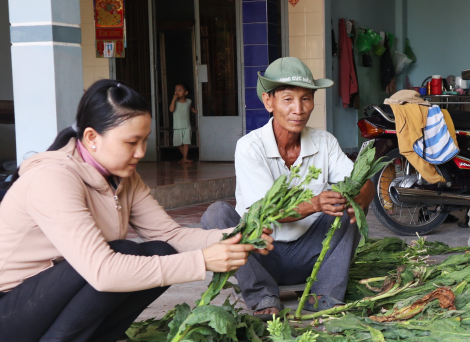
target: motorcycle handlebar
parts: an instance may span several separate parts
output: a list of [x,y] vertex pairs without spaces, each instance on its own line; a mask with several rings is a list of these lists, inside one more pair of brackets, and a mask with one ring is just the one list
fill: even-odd
[[386,120],[392,123],[395,123],[395,121],[396,120],[392,119],[385,114],[380,107],[375,105],[376,104],[371,104],[365,107],[364,108],[364,115],[367,117],[369,117],[368,111],[373,108],[374,109]]

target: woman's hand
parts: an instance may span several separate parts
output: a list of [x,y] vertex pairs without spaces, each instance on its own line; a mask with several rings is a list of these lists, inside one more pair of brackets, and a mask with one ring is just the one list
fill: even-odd
[[237,269],[246,264],[249,252],[256,252],[264,255],[268,254],[268,251],[274,249],[271,243],[273,240],[269,235],[269,231],[265,230],[261,237],[268,243],[266,249],[258,250],[253,245],[243,244],[238,244],[242,237],[240,233],[228,239],[215,244],[202,250],[203,252],[206,268],[206,270],[216,272],[228,272]]

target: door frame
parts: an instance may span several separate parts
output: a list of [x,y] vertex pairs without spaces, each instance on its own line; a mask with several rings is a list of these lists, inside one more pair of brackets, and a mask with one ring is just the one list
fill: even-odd
[[155,21],[156,11],[153,0],[148,0],[148,9],[149,31],[149,48],[150,60],[151,94],[151,110],[154,115],[152,117],[152,128],[151,139],[148,141],[155,146],[156,151],[155,156],[155,161],[161,161],[160,142],[160,127],[159,120],[161,113],[157,104],[158,96],[157,92],[158,90],[158,77],[156,48],[157,46],[157,42],[156,19]]
[[[243,54],[243,35],[242,0],[235,0],[235,11],[237,38],[237,74],[238,96],[238,112],[243,118],[243,134],[246,134],[246,126],[245,121],[246,117],[245,112],[245,75],[244,71],[245,65]],[[194,6],[195,22],[194,26],[195,44],[196,45],[195,50],[196,56],[195,61],[194,76],[195,83],[197,83],[197,87],[195,87],[195,93],[197,100],[198,111],[202,114],[202,92],[199,91],[199,77],[197,73],[197,66],[201,64],[201,30],[199,12],[199,0],[194,0]]]
[[[237,59],[237,65],[238,115],[241,119],[242,129],[242,135],[246,135],[246,126],[245,97],[244,61],[243,33],[242,0],[235,0],[236,22]],[[199,82],[199,76],[197,72],[199,64],[201,66],[201,52],[200,23],[199,0],[194,0],[195,16],[195,24],[194,28],[195,38],[195,82],[197,86],[195,88],[195,98],[197,98],[198,120],[198,132],[200,132],[200,127],[199,123],[203,120],[202,94],[201,90],[201,82]],[[202,146],[199,146],[199,152],[201,156]],[[201,140],[198,135],[198,146]]]

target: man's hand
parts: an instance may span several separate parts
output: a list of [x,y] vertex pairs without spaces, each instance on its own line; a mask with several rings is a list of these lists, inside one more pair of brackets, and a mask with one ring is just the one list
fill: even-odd
[[345,208],[345,205],[347,201],[340,193],[332,191],[324,191],[316,196],[312,198],[311,202],[313,206],[313,212],[322,212],[329,215],[334,216],[342,216]]
[[[372,181],[368,180],[361,189],[360,194],[355,197],[355,201],[363,210],[369,206],[373,199],[375,194],[374,186]],[[356,219],[354,209],[350,206],[349,206],[346,211],[347,215],[351,218],[350,223],[352,224],[356,223]]]
[[273,250],[274,246],[273,247],[272,243],[274,240],[270,235],[272,234],[273,230],[264,228],[263,230],[263,234],[261,236],[262,239],[266,241],[266,248],[262,249],[256,249],[252,252],[258,253],[264,255],[266,255],[270,252],[269,251]]

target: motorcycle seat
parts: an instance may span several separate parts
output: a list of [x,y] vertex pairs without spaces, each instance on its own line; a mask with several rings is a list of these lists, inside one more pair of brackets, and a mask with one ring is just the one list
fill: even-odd
[[449,111],[449,113],[453,121],[455,129],[458,130],[466,130],[466,131],[470,130],[470,112],[466,111]]

